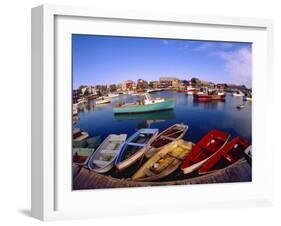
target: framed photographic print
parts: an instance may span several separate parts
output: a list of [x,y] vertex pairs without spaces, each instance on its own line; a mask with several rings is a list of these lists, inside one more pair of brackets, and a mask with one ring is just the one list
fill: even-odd
[[271,92],[269,88],[272,83],[272,34],[273,26],[270,20],[226,17],[162,14],[109,11],[71,7],[45,5],[32,9],[32,216],[43,220],[151,213],[170,211],[185,211],[191,209],[237,207],[267,205],[272,202],[272,181],[267,172],[272,168],[272,151],[268,147],[266,120],[272,107],[263,94]]

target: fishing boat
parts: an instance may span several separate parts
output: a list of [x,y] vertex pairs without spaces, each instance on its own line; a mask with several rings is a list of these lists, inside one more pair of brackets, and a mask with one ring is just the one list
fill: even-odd
[[109,98],[101,97],[103,98],[99,98],[94,102],[97,104],[104,104],[111,103],[111,99]]
[[87,139],[89,135],[87,132],[83,131],[82,130],[78,128],[74,128],[72,134],[73,141],[81,141]]
[[245,149],[250,145],[247,141],[239,137],[237,137],[233,139],[222,148],[209,158],[204,165],[200,168],[198,172],[200,175],[205,174],[219,170],[224,168],[243,158]]
[[73,163],[75,163],[79,165],[86,165],[88,161],[89,156],[93,153],[95,149],[89,148],[73,148],[72,151],[72,155]]
[[147,89],[147,93],[159,92],[163,90],[162,89],[156,88],[154,89]]
[[213,101],[214,100],[225,100],[225,96],[226,96],[224,92],[217,92],[211,95]]
[[229,134],[218,130],[212,130],[197,143],[183,163],[181,167],[182,170],[184,174],[188,174],[197,170],[214,154],[222,148],[227,142],[230,136]]
[[234,94],[231,95],[238,97],[243,97],[244,95],[244,93],[242,91],[238,90],[232,93]]
[[177,170],[182,163],[185,158],[189,155],[191,151],[193,146],[192,142],[187,142],[181,139],[169,144],[165,146],[158,152],[149,159],[132,177],[132,180],[145,181],[155,181],[161,179],[170,175],[176,170]]
[[111,170],[114,165],[114,162],[121,149],[125,143],[127,136],[126,134],[114,135],[116,134],[111,134],[106,138],[98,148],[91,156],[89,159],[88,164],[89,169],[96,172],[101,173],[105,173]]
[[116,168],[120,171],[121,171],[127,168],[136,162],[143,157],[147,149],[151,143],[156,137],[158,134],[158,129],[140,129],[130,137],[129,137],[119,153],[115,161]]
[[202,102],[207,102],[212,101],[212,96],[207,94],[201,94],[195,93],[193,96],[195,101],[196,100]]
[[151,112],[165,110],[174,109],[175,105],[175,99],[154,98],[151,98],[151,97],[148,93],[144,93],[145,98],[141,100],[139,100],[135,103],[122,104],[122,103],[117,104],[116,107],[113,108],[113,112],[116,114],[127,114]]
[[188,129],[188,126],[183,124],[176,124],[168,128],[159,134],[155,139],[150,145],[150,146],[144,155],[148,158],[149,158],[157,152],[166,145],[174,141],[176,141],[182,138],[186,133]]
[[214,100],[225,100],[225,96],[226,96],[224,92],[221,92],[215,89],[215,90],[213,89],[201,88],[200,92],[198,92],[194,93],[194,99],[198,101],[207,102]]

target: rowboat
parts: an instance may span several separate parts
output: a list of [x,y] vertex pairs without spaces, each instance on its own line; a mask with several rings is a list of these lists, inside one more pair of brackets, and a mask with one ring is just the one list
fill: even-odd
[[182,163],[185,158],[190,154],[193,145],[192,142],[187,142],[181,139],[169,144],[165,146],[158,152],[154,155],[132,176],[132,180],[145,181],[153,181],[161,179],[170,175],[176,170],[177,170]]
[[244,152],[249,158],[252,158],[252,146],[251,145],[247,147]]
[[218,151],[210,158],[206,162],[199,170],[199,174],[205,174],[219,170],[224,168],[243,158],[245,149],[250,145],[247,141],[239,137],[237,137],[233,139],[222,148]]
[[78,128],[74,128],[72,132],[72,135],[73,141],[81,141],[87,139],[89,135],[87,132],[83,131],[82,130]]
[[101,143],[100,136],[93,136],[95,137],[88,138],[84,140],[78,141],[73,141],[72,144],[73,148],[92,148],[96,149],[100,144]]
[[114,165],[114,162],[117,156],[125,143],[127,136],[126,134],[114,135],[116,134],[111,134],[106,138],[98,148],[91,156],[89,159],[88,164],[89,169],[96,172],[101,173],[105,173],[111,170]]
[[88,148],[73,148],[72,151],[72,157],[73,163],[75,163],[79,165],[86,165],[89,157],[94,151],[96,149]]
[[100,98],[95,101],[96,104],[104,104],[111,103],[111,99],[110,98],[106,98],[102,97],[104,98]]
[[127,168],[139,160],[144,156],[144,154],[151,143],[156,137],[158,134],[158,129],[140,129],[130,137],[129,137],[119,153],[115,161],[116,168],[120,171],[121,171]]
[[113,109],[114,114],[125,114],[142,113],[158,111],[173,109],[174,109],[175,105],[175,99],[155,98],[151,98],[149,94],[145,92],[144,96],[146,97],[142,100],[140,100],[135,103],[122,104],[122,103],[117,104]]
[[227,142],[230,136],[229,134],[218,130],[212,130],[197,143],[190,154],[185,160],[181,167],[182,170],[184,174],[188,174],[194,171],[199,169],[212,155],[221,149]]
[[251,145],[247,147],[245,151],[244,151],[247,162],[251,165],[252,161],[252,146]]
[[188,126],[183,124],[176,124],[168,128],[159,134],[151,144],[145,154],[146,157],[149,158],[157,152],[166,145],[172,142],[180,139],[184,136],[188,129]]

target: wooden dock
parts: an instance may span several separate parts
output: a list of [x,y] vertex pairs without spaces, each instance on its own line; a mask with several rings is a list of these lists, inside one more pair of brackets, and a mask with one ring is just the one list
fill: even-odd
[[243,182],[248,182],[252,181],[252,172],[251,167],[246,160],[241,160],[237,162],[226,168],[210,174],[205,175],[187,179],[176,180],[172,181],[154,182],[139,182],[133,181],[129,179],[119,179],[104,175],[96,173],[85,168],[81,168],[75,165],[73,167],[73,190],[88,189],[95,189],[112,188],[135,187],[155,186],[170,185],[178,185],[201,184],[220,183]]

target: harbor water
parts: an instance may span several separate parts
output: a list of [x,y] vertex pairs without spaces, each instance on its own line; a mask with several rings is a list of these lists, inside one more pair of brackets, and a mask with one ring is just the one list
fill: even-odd
[[[119,102],[125,102],[127,103],[134,102],[138,99],[143,98],[142,96],[123,95],[119,95],[119,97],[113,98],[110,104],[95,105],[95,100],[92,100],[87,104],[80,106],[79,115],[79,120],[74,126],[86,131],[90,137],[96,136],[100,136],[102,141],[110,134],[127,134],[128,137],[141,128],[158,128],[160,132],[176,123],[182,123],[187,124],[189,128],[183,139],[196,143],[212,129],[216,129],[221,130],[230,134],[232,139],[236,136],[240,136],[251,142],[252,132],[252,103],[249,101],[244,102],[242,97],[235,97],[228,93],[226,95],[225,101],[200,102],[194,101],[193,96],[189,96],[184,93],[178,93],[174,91],[163,91],[149,94],[153,97],[175,98],[176,102],[176,107],[172,110],[163,111],[141,114],[130,114],[114,115],[112,108]],[[246,105],[241,110],[236,107],[242,104]]]

